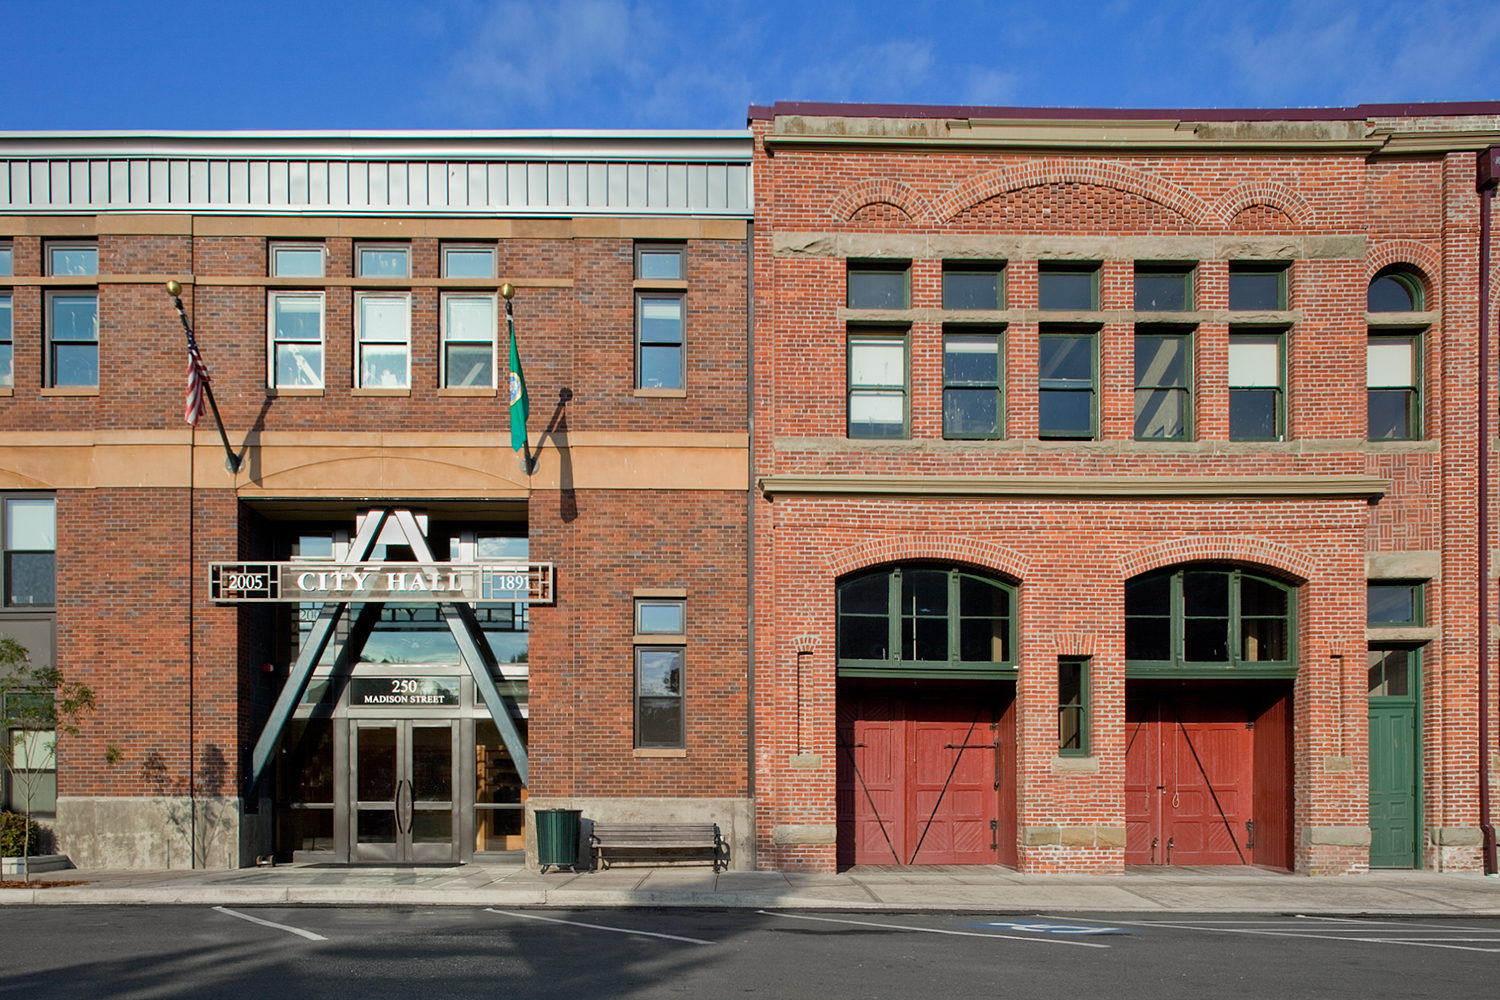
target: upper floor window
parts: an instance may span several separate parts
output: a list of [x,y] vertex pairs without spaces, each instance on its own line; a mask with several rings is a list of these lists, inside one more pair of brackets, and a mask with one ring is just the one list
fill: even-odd
[[271,276],[302,278],[320,278],[325,275],[326,265],[326,247],[322,244],[272,243],[269,250]]
[[847,407],[847,433],[849,438],[901,438],[907,436],[907,343],[905,333],[851,332],[848,340]]
[[441,385],[447,388],[491,388],[495,386],[497,327],[497,298],[493,293],[443,293],[441,313],[442,358]]
[[909,308],[910,297],[909,264],[898,262],[849,261],[847,273],[847,307],[853,309],[872,309],[903,310]]
[[1004,308],[1005,295],[1003,266],[995,263],[956,261],[945,261],[943,265],[943,309],[948,310],[999,310]]
[[1091,332],[1064,330],[1044,333],[1039,336],[1039,435],[1043,438],[1091,439],[1095,436],[1097,416],[1095,334]]
[[1241,311],[1282,311],[1287,309],[1287,268],[1283,265],[1249,264],[1231,264],[1229,274],[1229,309]]
[[1125,586],[1125,634],[1126,658],[1129,666],[1231,668],[1244,666],[1294,668],[1292,587],[1254,572],[1233,567],[1198,565],[1153,571],[1128,581]]
[[1230,330],[1228,353],[1228,382],[1230,390],[1230,436],[1232,440],[1280,440],[1284,433],[1284,336],[1281,332],[1241,331]]
[[636,244],[636,278],[640,280],[659,280],[678,281],[685,280],[685,248],[681,246],[658,244]]
[[1424,307],[1423,287],[1417,277],[1408,271],[1398,268],[1388,268],[1381,271],[1370,283],[1367,294],[1367,312],[1403,312],[1422,311]]
[[99,273],[97,245],[92,243],[50,243],[46,245],[47,274],[54,276],[76,276],[80,277],[95,276]]
[[358,292],[356,296],[356,358],[357,386],[361,388],[410,388],[410,332],[411,298],[408,292]]
[[275,388],[322,388],[324,384],[324,292],[276,292],[268,292],[269,385]]
[[1076,264],[1070,263],[1042,262],[1039,266],[1038,286],[1038,297],[1039,307],[1044,310],[1079,311],[1098,311],[1098,291],[1099,265],[1095,263]]
[[15,497],[6,499],[4,505],[4,561],[3,566],[5,606],[10,607],[50,607],[56,604],[55,579],[56,523],[54,498],[49,497]]
[[0,387],[12,387],[14,383],[13,362],[13,307],[12,294],[7,290],[0,294]]
[[1423,584],[1406,581],[1372,581],[1367,584],[1367,624],[1379,626],[1409,626],[1422,624],[1423,598]]
[[1413,440],[1420,437],[1421,414],[1419,369],[1421,334],[1414,332],[1378,332],[1372,329],[1367,342],[1367,407],[1369,440]]
[[85,388],[99,386],[99,317],[98,294],[96,290],[59,289],[45,291],[45,319],[46,353],[44,358],[45,384],[50,387]]
[[466,278],[493,279],[496,274],[496,258],[495,247],[489,246],[445,245],[442,250],[442,276],[449,278]]
[[0,242],[0,276],[10,276],[14,274],[13,259],[13,245],[9,242]]
[[916,564],[880,568],[848,577],[837,586],[837,654],[840,674],[960,674],[1013,667],[1013,587],[962,568]]
[[411,276],[410,257],[410,247],[405,245],[360,245],[356,249],[358,277],[406,278]]
[[943,391],[943,434],[945,438],[997,438],[1003,433],[1003,403],[1001,353],[1002,334],[998,331],[961,326],[952,328],[944,334]]
[[1136,264],[1134,279],[1134,307],[1135,311],[1168,312],[1190,311],[1193,307],[1193,268],[1189,265],[1155,264]]
[[1169,328],[1138,327],[1135,342],[1135,438],[1140,439],[1184,439],[1190,434],[1190,369],[1191,337],[1189,333]]

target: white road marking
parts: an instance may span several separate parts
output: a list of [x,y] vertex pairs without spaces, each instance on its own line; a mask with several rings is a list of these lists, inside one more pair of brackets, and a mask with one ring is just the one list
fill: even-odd
[[759,910],[757,912],[768,916],[860,926],[934,934],[1023,941],[1038,943],[1109,949],[1111,945],[1034,935],[1023,936],[961,931],[843,919],[829,918],[775,911]]
[[485,908],[487,912],[519,918],[541,921],[637,936],[646,936],[702,945],[711,945],[715,942],[670,934],[623,928],[552,918],[528,913]]
[[329,940],[325,937],[310,931],[295,927],[270,921],[221,906],[214,906],[213,910],[259,925],[288,932],[310,940],[321,941]]
[[[1213,933],[1222,933],[1367,943],[1393,944],[1488,953],[1500,953],[1500,947],[1486,948],[1471,947],[1459,944],[1449,944],[1423,940],[1411,940],[1394,937],[1367,937],[1266,930],[1218,925],[1184,924],[1161,921],[1134,921],[1116,920],[1111,923],[1129,926],[1153,927],[1184,930],[1194,930]],[[1500,945],[1500,940],[1494,940],[1495,945]]]

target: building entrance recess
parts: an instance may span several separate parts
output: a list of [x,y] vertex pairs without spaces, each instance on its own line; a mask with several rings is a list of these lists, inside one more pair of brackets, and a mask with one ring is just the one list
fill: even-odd
[[396,862],[454,862],[458,860],[455,772],[458,738],[456,723],[405,720],[359,720],[351,723],[351,785],[354,795],[349,815],[353,860]]

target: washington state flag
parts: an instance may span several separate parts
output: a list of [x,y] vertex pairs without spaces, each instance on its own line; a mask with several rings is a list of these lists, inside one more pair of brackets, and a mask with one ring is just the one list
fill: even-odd
[[507,300],[506,306],[509,341],[509,404],[510,410],[511,444],[514,451],[520,451],[525,447],[527,440],[527,422],[529,414],[529,401],[520,362],[516,338],[514,320],[510,304]]

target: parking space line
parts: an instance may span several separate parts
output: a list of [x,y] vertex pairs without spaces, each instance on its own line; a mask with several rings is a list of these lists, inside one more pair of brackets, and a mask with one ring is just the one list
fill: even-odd
[[283,931],[300,936],[309,940],[320,941],[328,940],[325,936],[303,929],[270,921],[260,918],[222,906],[213,906],[212,910],[259,925]]
[[657,932],[615,927],[548,917],[528,913],[512,911],[504,911],[493,908],[486,908],[486,912],[518,918],[566,925],[630,935],[653,937],[701,945],[710,945],[716,943],[711,941]]
[[1150,927],[1216,933],[1339,941],[1361,943],[1377,943],[1490,953],[1500,953],[1500,940],[1493,941],[1498,947],[1484,948],[1422,940],[1410,940],[1397,937],[1369,937],[1270,930],[1218,925],[1210,926],[1162,921],[1136,921],[1114,920],[1109,923],[1129,926]]
[[757,910],[761,914],[781,918],[880,928],[888,930],[897,930],[944,935],[1023,941],[1049,944],[1108,949],[1111,945],[1033,935],[1027,936],[995,934],[889,924],[865,921],[821,917],[777,911]]

